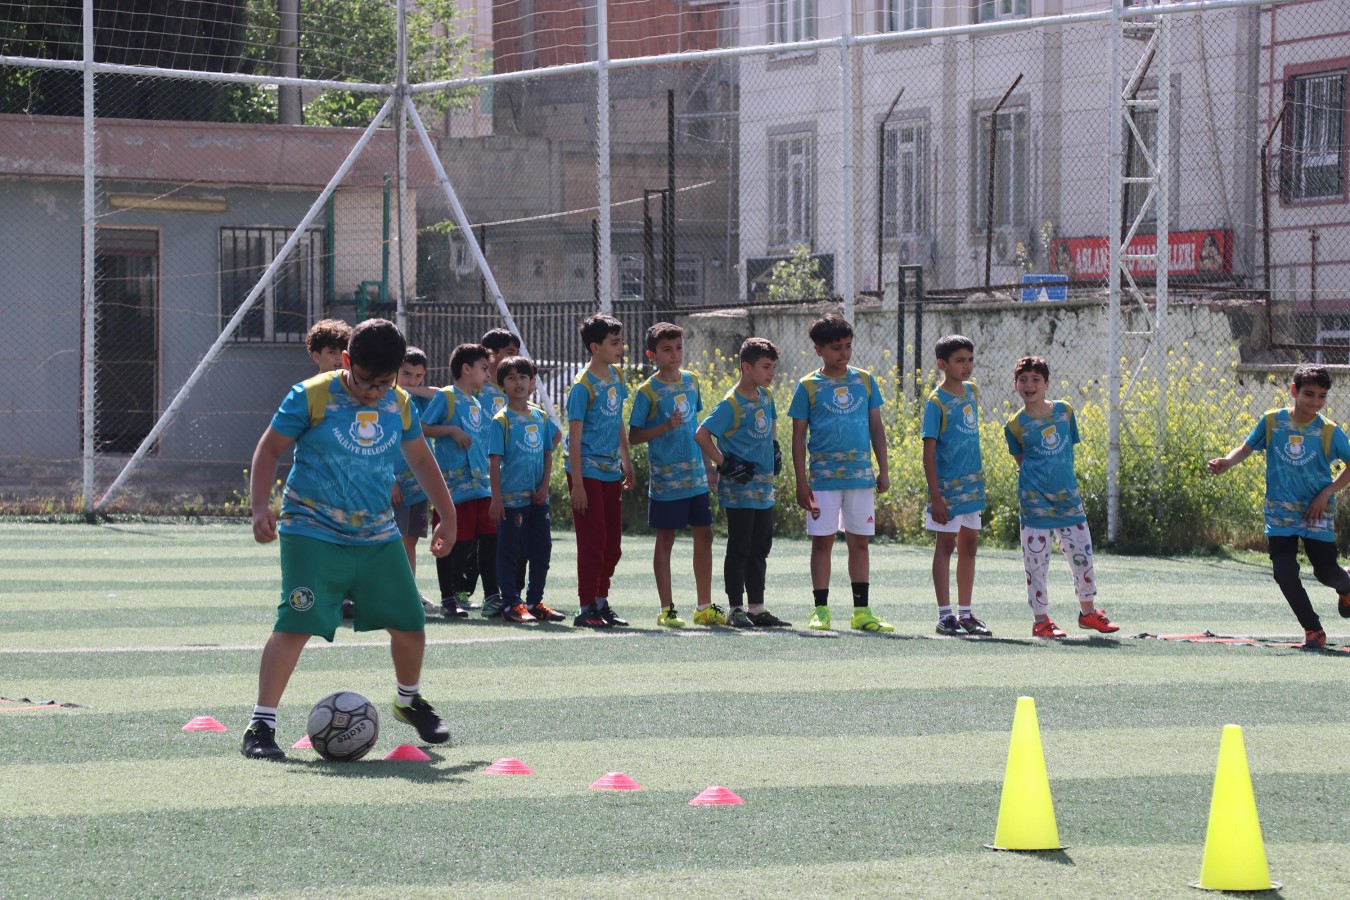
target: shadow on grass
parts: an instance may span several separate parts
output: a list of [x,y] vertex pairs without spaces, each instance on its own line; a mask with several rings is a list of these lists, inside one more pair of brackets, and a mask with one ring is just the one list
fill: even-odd
[[1127,645],[1119,639],[1093,636],[1085,639],[1064,639],[1057,641],[1058,645],[1078,649],[1101,649],[1120,650]]
[[394,778],[421,783],[462,783],[468,780],[464,776],[475,773],[490,764],[490,760],[470,760],[449,767],[437,768],[435,764],[444,761],[445,757],[437,751],[427,748],[421,748],[431,757],[430,761],[389,761],[377,759],[362,760],[355,764],[331,761],[322,759],[298,759],[289,756],[281,763],[303,773],[342,778],[386,779]]
[[1023,858],[1034,859],[1066,866],[1076,866],[1076,861],[1066,852],[1068,848],[1053,850],[1023,850],[999,848],[986,844],[985,848],[995,852],[1013,854]]

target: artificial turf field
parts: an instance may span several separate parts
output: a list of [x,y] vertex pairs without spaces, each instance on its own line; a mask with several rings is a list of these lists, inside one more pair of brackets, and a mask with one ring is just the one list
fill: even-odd
[[[451,723],[453,743],[430,749],[432,762],[382,762],[377,757],[417,735],[387,714],[377,750],[365,761],[334,765],[300,749],[282,764],[245,760],[237,750],[254,696],[259,649],[270,627],[278,580],[277,545],[257,546],[245,525],[0,525],[0,696],[73,705],[32,710],[0,702],[0,896],[629,896],[686,894],[706,896],[1190,897],[1199,871],[1221,725],[1242,724],[1271,873],[1287,897],[1344,897],[1350,890],[1350,653],[1132,639],[1137,632],[1294,635],[1296,627],[1260,556],[1187,560],[1100,555],[1101,603],[1123,627],[1117,636],[1093,639],[1076,630],[1067,564],[1052,562],[1052,614],[1072,635],[1066,642],[1031,641],[1017,552],[981,550],[975,606],[997,638],[970,642],[934,636],[928,549],[893,545],[873,547],[873,606],[897,628],[895,635],[808,632],[807,543],[780,539],[770,560],[769,608],[799,626],[790,631],[657,630],[648,538],[629,537],[611,601],[634,627],[609,635],[484,621],[429,622],[424,691]],[[1061,837],[1069,851],[1039,855],[986,852],[994,833],[1014,705],[1019,694],[1035,697]],[[282,703],[278,741],[287,747],[302,735],[309,705],[334,689],[358,690],[388,710],[393,677],[382,635],[341,630],[332,646],[312,641]],[[576,571],[571,534],[555,535],[552,602],[566,610]],[[1334,644],[1350,643],[1350,621],[1338,619],[1330,592],[1309,583]],[[687,801],[712,784],[733,788],[744,806],[690,807]],[[520,757],[538,773],[531,777],[485,776],[480,769],[499,757]],[[592,780],[622,770],[645,787],[637,793],[589,790]],[[840,546],[836,554],[834,621],[847,625],[847,592]],[[229,733],[183,733],[180,726],[199,714],[221,719]],[[677,579],[677,605],[692,612],[692,578]],[[433,564],[425,554],[418,582],[436,596]],[[676,571],[687,570],[689,543],[676,544]]]

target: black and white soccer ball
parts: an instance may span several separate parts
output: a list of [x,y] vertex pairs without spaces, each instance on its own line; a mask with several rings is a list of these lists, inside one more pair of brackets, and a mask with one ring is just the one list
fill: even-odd
[[307,730],[313,749],[326,759],[339,762],[354,761],[363,757],[376,745],[379,729],[379,717],[377,708],[361,695],[347,690],[327,695],[316,703],[308,718]]

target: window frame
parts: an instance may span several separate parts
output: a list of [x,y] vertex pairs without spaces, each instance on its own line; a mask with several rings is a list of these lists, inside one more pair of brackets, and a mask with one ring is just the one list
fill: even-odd
[[[926,116],[910,115],[886,123],[882,130],[882,235],[885,240],[904,240],[927,235],[930,230],[929,220],[930,204],[930,123]],[[912,160],[913,174],[911,180],[912,188],[907,203],[901,203],[901,132],[912,129],[914,136],[907,144],[915,148],[907,157]],[[904,227],[906,217],[910,227]],[[907,209],[909,213],[907,217],[902,215]]]
[[818,32],[818,21],[817,0],[772,0],[769,11],[769,43],[790,43],[815,39]]
[[878,30],[885,33],[895,33],[930,28],[932,20],[932,0],[882,0],[878,6]]
[[1030,0],[974,0],[973,8],[975,24],[979,24],[1012,19],[1025,18],[1030,16]]
[[[816,135],[814,126],[786,126],[768,133],[768,182],[769,204],[767,247],[769,254],[789,251],[798,244],[814,248],[816,220]],[[780,166],[780,148],[786,148],[788,155],[786,167]],[[794,154],[791,145],[801,141],[801,149]],[[800,171],[800,183],[794,191],[794,177]]]
[[[995,160],[1003,160],[993,173],[996,180],[1004,170],[1008,174],[1006,191],[998,191],[999,183],[995,183],[995,212],[1000,207],[1000,194],[1006,194],[1007,220],[994,219],[992,226],[996,231],[1027,227],[1031,221],[1030,203],[1031,147],[1031,121],[1029,105],[1025,100],[1014,99],[997,113],[1000,120],[1007,118],[1012,132],[1009,142],[1016,151],[1020,140],[1020,151],[1009,160],[1009,154],[1000,152]],[[988,119],[994,114],[991,106],[973,110],[972,159],[977,169],[971,182],[975,189],[971,199],[971,233],[983,233],[989,218],[986,209],[989,187],[985,182],[988,170]]]
[[[325,251],[323,228],[310,227],[292,251],[292,259],[281,267],[229,340],[238,344],[287,344],[304,343],[309,326],[323,316],[323,304]],[[286,227],[226,225],[219,228],[218,237],[219,264],[218,303],[222,328],[229,322],[258,279],[275,258],[295,229]],[[278,310],[279,281],[283,287],[296,266],[301,279],[299,305],[303,311],[292,309]],[[263,260],[259,265],[249,258],[249,248],[244,248],[244,263],[240,266],[237,251],[232,262],[227,248],[227,241],[246,241],[260,239],[266,242],[258,256]],[[262,322],[261,334],[245,334],[250,318],[259,315]],[[299,320],[293,330],[279,327],[278,314]],[[230,281],[231,290],[227,290],[227,277]]]
[[[1286,67],[1283,92],[1288,110],[1282,124],[1279,189],[1282,204],[1297,206],[1347,202],[1347,132],[1350,128],[1350,104],[1347,100],[1347,90],[1350,86],[1350,58]],[[1335,124],[1339,129],[1339,147],[1326,154],[1332,161],[1323,167],[1335,167],[1336,189],[1327,193],[1308,193],[1304,174],[1307,168],[1300,164],[1306,153],[1303,147],[1306,119],[1299,114],[1308,104],[1299,102],[1299,87],[1316,79],[1339,79],[1340,105],[1339,115],[1329,108],[1325,125]]]

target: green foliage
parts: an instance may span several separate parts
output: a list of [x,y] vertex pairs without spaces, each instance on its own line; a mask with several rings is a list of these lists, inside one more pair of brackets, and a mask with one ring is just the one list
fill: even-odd
[[802,244],[797,244],[791,249],[791,258],[775,263],[771,271],[771,282],[769,286],[769,299],[775,302],[793,302],[827,297],[828,293],[826,282],[818,276],[820,261],[812,256],[810,248]]

